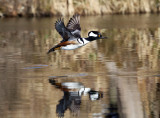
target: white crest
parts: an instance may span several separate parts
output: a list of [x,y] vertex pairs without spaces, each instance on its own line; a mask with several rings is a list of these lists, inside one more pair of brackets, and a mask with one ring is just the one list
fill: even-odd
[[89,36],[96,37],[99,35],[92,33],[94,32],[90,32],[89,35]]

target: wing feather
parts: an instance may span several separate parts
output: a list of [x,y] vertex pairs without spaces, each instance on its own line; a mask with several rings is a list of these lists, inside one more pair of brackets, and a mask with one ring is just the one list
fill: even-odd
[[76,37],[81,38],[81,33],[80,20],[80,16],[78,14],[74,14],[76,15],[73,15],[72,19],[71,17],[67,25],[67,28],[72,34],[73,35]]
[[68,40],[71,36],[72,35],[69,30],[65,27],[64,22],[65,21],[61,18],[57,20],[55,24],[55,28],[59,34],[60,34],[63,39],[61,42],[68,41]]
[[61,18],[57,20],[55,24],[55,28],[57,31],[62,37],[63,39],[64,33],[63,35],[64,31],[62,31],[66,28],[65,27],[63,19],[61,19]]

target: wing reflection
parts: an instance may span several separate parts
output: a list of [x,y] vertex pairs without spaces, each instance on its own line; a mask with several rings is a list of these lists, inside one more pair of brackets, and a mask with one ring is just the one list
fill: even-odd
[[90,88],[86,88],[82,83],[78,82],[65,82],[59,83],[61,82],[56,81],[56,78],[51,78],[50,80],[49,78],[49,83],[50,83],[56,87],[57,88],[62,90],[64,94],[62,99],[61,99],[57,105],[56,110],[56,114],[57,112],[58,117],[64,117],[64,113],[68,108],[73,116],[78,116],[80,112],[81,98],[82,95],[89,95],[89,98],[91,101],[98,100],[103,97],[103,92],[101,91],[97,91],[93,90]]

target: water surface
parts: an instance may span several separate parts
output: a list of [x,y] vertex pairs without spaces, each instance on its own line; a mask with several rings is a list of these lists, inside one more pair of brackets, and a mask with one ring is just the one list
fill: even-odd
[[[82,36],[86,38],[89,30],[99,30],[104,36],[108,36],[110,39],[95,41],[79,49],[68,51],[57,51],[48,55],[46,53],[53,45],[59,42],[61,38],[54,28],[54,23],[57,18],[34,18],[30,19],[22,18],[8,18],[0,19],[0,101],[0,114],[1,118],[48,118],[63,117],[96,118],[100,117],[115,118],[160,118],[160,34],[160,15],[110,15],[106,16],[99,16],[81,17]],[[67,17],[65,23],[68,19]]]

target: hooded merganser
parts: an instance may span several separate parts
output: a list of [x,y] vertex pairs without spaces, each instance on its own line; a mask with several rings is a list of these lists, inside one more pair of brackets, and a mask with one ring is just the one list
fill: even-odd
[[79,33],[81,33],[80,20],[80,16],[77,14],[76,14],[71,18],[70,19],[66,27],[65,28],[64,21],[64,20],[60,18],[60,19],[57,20],[55,24],[55,28],[59,34],[60,34],[63,39],[60,43],[56,45],[47,52],[49,53],[56,50],[60,49],[67,50],[72,50],[83,46],[90,42],[98,39],[103,39],[108,37],[102,37],[101,33],[100,33],[97,31],[91,31],[88,33],[88,37],[86,38],[81,38],[81,34]]

